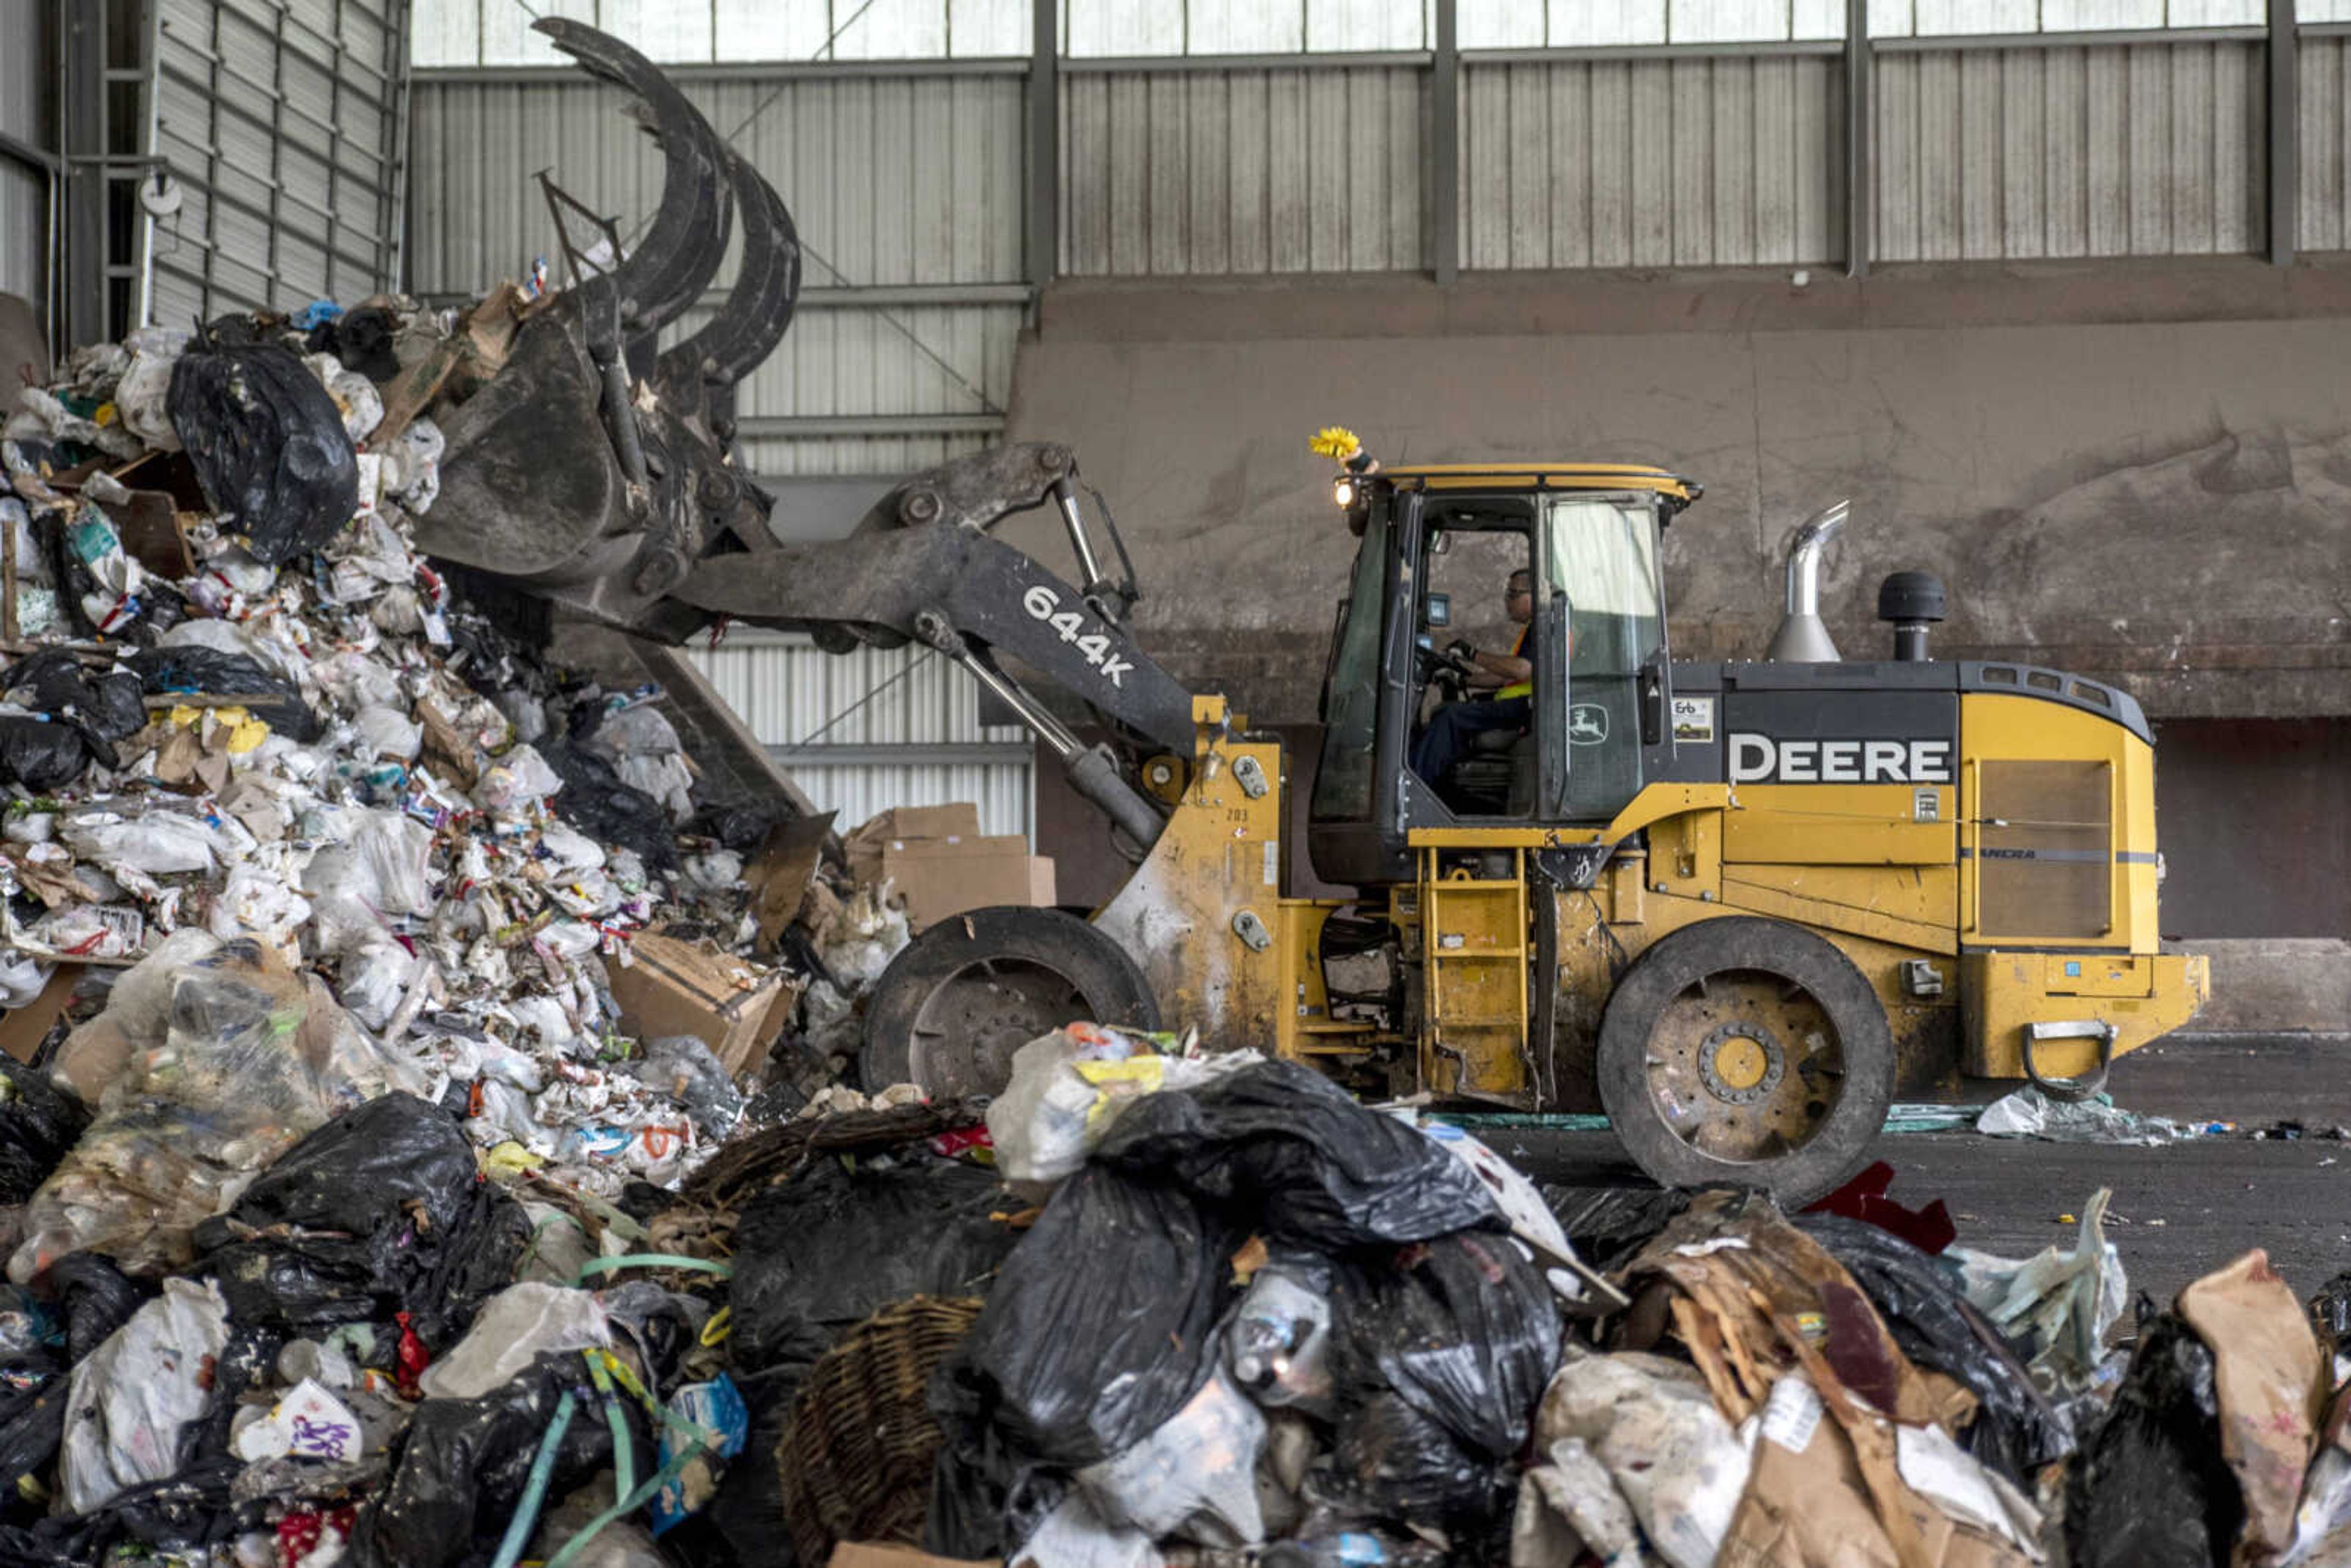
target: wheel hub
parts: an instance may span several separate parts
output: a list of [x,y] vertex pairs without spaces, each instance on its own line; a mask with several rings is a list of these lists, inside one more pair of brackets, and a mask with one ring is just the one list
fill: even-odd
[[1701,1080],[1714,1097],[1734,1104],[1750,1104],[1767,1098],[1779,1084],[1785,1070],[1785,1055],[1775,1038],[1763,1026],[1746,1019],[1719,1025],[1703,1039],[1698,1055]]
[[977,963],[950,977],[925,998],[914,1021],[911,1056],[917,1081],[935,1093],[952,1096],[991,1096],[1000,1092],[1011,1076],[1011,1057],[1026,1043],[1090,1012],[1085,997],[1070,977],[1034,960],[997,959]]

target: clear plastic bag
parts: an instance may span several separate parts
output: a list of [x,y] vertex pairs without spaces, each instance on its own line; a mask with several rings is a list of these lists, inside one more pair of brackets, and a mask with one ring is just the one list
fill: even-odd
[[365,1101],[396,1089],[420,1094],[426,1085],[415,1066],[376,1045],[332,999],[322,981],[292,973],[267,949],[250,940],[226,944],[210,958],[173,970],[167,1023],[159,1036],[124,1033],[131,1048],[95,1122],[24,1209],[25,1238],[8,1262],[11,1280],[28,1283],[65,1253],[88,1248],[111,1254],[128,1271],[152,1273],[183,1268],[194,1259],[191,1229],[234,1201],[252,1177],[307,1134]]

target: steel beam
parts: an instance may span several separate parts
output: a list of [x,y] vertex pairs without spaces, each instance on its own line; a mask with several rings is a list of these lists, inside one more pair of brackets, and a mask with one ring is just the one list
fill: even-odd
[[[803,768],[849,766],[910,766],[931,765],[968,766],[1032,763],[1037,756],[1033,738],[1015,741],[807,744],[769,743],[765,749],[772,759]],[[744,640],[739,633],[728,637],[730,646]]]
[[1845,0],[1844,155],[1845,183],[1846,275],[1854,278],[1866,277],[1874,241],[1872,78],[1872,45],[1868,29],[1869,0]]
[[736,423],[738,435],[745,438],[768,437],[806,438],[965,434],[991,435],[1001,432],[1007,421],[1002,413],[878,413],[746,416]]
[[2255,26],[2170,28],[2099,29],[2002,34],[1920,35],[1875,39],[1873,47],[1880,53],[1956,53],[2030,49],[2098,48],[2262,41],[2266,31]]
[[[801,79],[823,80],[851,78],[1022,77],[1030,73],[1030,60],[1025,57],[914,59],[674,63],[662,65],[663,73],[680,82],[769,82]],[[498,84],[558,83],[573,86],[590,86],[569,65],[455,66],[416,67],[411,78],[416,83],[442,82]]]
[[63,59],[64,153],[68,161],[65,182],[62,289],[65,306],[65,341],[50,345],[61,363],[68,350],[110,338],[107,228],[108,188],[103,160],[107,154],[106,5],[66,4],[58,6]]
[[1219,54],[1072,57],[1061,60],[1060,69],[1070,75],[1209,73],[1378,68],[1425,68],[1432,62],[1432,53],[1423,50],[1257,54]]
[[1059,174],[1060,92],[1060,0],[1032,0],[1032,44],[1026,85],[1026,148],[1023,240],[1025,274],[1031,288],[1041,291],[1057,272],[1060,229]]
[[1450,285],[1458,278],[1460,235],[1460,55],[1458,44],[1458,0],[1435,0],[1435,49],[1431,62],[1431,130],[1426,165],[1431,191],[1430,261],[1434,277],[1438,285]]
[[2299,67],[2295,0],[2268,0],[2266,38],[2267,257],[2273,266],[2291,266],[2298,245],[2299,203]]

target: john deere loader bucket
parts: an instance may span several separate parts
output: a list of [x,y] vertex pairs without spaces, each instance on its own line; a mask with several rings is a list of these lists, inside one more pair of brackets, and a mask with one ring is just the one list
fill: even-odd
[[[458,404],[435,411],[447,442],[439,501],[418,523],[419,542],[427,552],[499,577],[598,620],[669,641],[688,633],[704,616],[663,596],[705,554],[767,548],[767,499],[729,464],[735,384],[767,358],[789,325],[800,278],[798,237],[785,204],[657,68],[628,45],[584,25],[551,16],[533,24],[589,72],[633,94],[637,116],[664,152],[664,193],[638,243],[526,317],[497,377]],[[701,299],[726,249],[737,213],[743,225],[742,265],[726,299],[698,330],[655,356],[657,335]]]

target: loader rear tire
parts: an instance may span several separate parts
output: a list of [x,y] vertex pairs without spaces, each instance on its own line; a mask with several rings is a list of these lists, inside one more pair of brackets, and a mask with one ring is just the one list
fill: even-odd
[[1597,1045],[1596,1082],[1615,1134],[1646,1173],[1668,1186],[1729,1185],[1767,1189],[1784,1205],[1804,1204],[1834,1189],[1857,1166],[1882,1126],[1896,1082],[1896,1052],[1882,1004],[1863,974],[1826,939],[1792,925],[1754,917],[1720,917],[1685,927],[1658,941],[1629,969],[1608,1001]]
[[1084,1020],[1147,1030],[1160,1028],[1159,1009],[1140,969],[1129,956],[1091,924],[1058,910],[997,905],[946,917],[918,935],[886,967],[868,999],[861,1070],[869,1092],[911,1081],[935,1098],[993,1097],[1009,1082],[1011,1056],[1020,1046],[1069,1022]]

